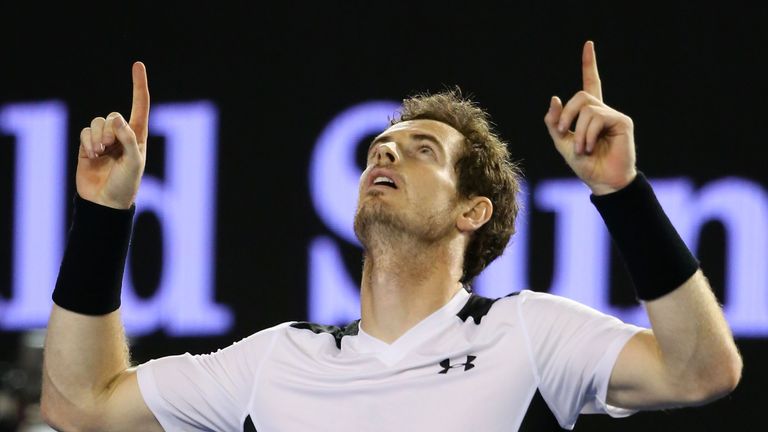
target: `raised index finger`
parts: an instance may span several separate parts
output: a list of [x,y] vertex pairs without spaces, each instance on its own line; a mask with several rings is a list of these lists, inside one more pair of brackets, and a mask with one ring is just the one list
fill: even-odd
[[132,107],[129,124],[136,136],[139,143],[146,142],[148,131],[148,121],[150,102],[146,69],[143,63],[139,62],[134,62],[132,69],[133,91]]
[[595,97],[601,101],[603,100],[602,95],[601,84],[598,72],[594,44],[592,41],[587,41],[584,46],[582,56],[582,66],[583,90]]

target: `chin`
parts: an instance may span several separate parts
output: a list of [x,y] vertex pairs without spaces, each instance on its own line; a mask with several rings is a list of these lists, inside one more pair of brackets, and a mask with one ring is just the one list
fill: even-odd
[[388,206],[380,200],[376,199],[363,199],[357,209],[354,220],[354,231],[359,241],[365,246],[367,242],[366,240],[370,238],[373,232],[384,231],[391,234],[395,230],[403,230],[403,222],[397,214]]
[[356,212],[355,218],[363,215],[367,217],[375,215],[379,213],[386,212],[390,210],[385,200],[379,198],[384,194],[380,191],[372,191],[360,198]]

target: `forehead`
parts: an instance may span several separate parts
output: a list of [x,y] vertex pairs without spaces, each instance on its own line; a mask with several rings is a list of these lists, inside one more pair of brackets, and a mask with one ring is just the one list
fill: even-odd
[[379,136],[396,136],[402,134],[410,135],[411,134],[426,134],[433,135],[439,142],[445,146],[446,150],[454,150],[460,148],[464,140],[464,136],[453,127],[440,121],[424,119],[403,121],[391,126],[382,132]]

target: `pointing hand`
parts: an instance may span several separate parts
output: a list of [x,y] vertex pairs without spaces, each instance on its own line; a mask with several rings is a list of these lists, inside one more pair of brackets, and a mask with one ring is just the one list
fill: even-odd
[[635,150],[632,120],[627,116],[606,105],[603,101],[601,85],[597,68],[594,44],[589,40],[584,46],[582,57],[583,90],[578,92],[563,106],[561,100],[556,96],[552,97],[549,109],[544,119],[545,123],[557,149],[578,177],[587,184],[595,195],[602,195],[621,189],[634,179],[637,172],[635,166]]
[[93,119],[90,126],[81,130],[76,177],[77,192],[84,199],[113,208],[129,209],[135,199],[146,162],[146,148],[148,132],[148,120],[150,103],[146,71],[145,66],[139,61],[132,66],[133,96],[130,119],[127,123],[122,115],[116,112],[110,113],[106,118],[98,117]]

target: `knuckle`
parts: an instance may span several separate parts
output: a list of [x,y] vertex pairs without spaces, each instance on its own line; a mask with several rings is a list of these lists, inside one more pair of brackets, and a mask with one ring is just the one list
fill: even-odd
[[91,125],[92,129],[93,127],[102,126],[105,122],[106,121],[104,117],[96,117],[91,121]]
[[584,105],[581,110],[580,114],[592,116],[599,113],[595,106],[591,105]]

